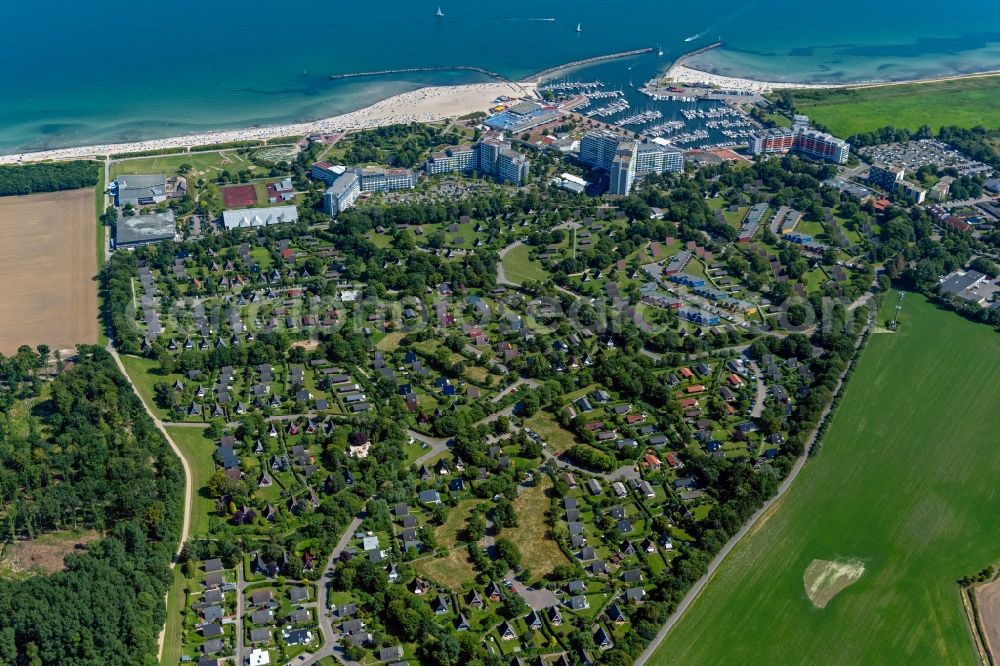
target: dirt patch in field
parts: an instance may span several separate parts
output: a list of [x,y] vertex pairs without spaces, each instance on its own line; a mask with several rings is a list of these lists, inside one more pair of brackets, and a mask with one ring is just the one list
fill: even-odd
[[38,572],[45,573],[53,573],[64,569],[64,557],[70,553],[85,551],[86,545],[100,538],[96,531],[88,531],[77,535],[59,534],[45,535],[36,539],[20,540],[5,547],[2,562],[3,568],[14,575]]
[[977,587],[975,591],[978,610],[987,648],[995,664],[1000,658],[1000,581],[994,581]]
[[97,305],[95,192],[91,189],[64,192],[0,198],[0,313],[0,353],[13,354],[20,345],[48,344],[52,349],[71,349],[78,343],[96,344],[98,337]]
[[844,561],[828,560],[813,560],[804,572],[803,577],[806,594],[815,607],[822,609],[841,591],[857,581],[865,571],[863,563],[857,560]]
[[296,341],[291,343],[290,347],[294,348],[298,347],[308,351],[316,350],[319,346],[319,341],[315,340],[303,340],[301,341]]

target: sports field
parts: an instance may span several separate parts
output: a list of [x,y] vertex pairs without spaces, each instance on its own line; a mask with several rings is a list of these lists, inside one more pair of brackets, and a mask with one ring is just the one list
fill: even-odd
[[973,664],[976,659],[956,580],[998,560],[1000,537],[996,517],[1000,511],[1000,446],[996,443],[1000,425],[1000,336],[989,327],[971,323],[912,294],[904,297],[899,332],[872,335],[848,387],[818,457],[810,462],[770,515],[734,550],[649,663],[654,664]]
[[241,185],[235,185],[222,188],[223,203],[226,208],[243,207],[256,205],[258,200],[256,188],[253,184],[245,184]]
[[790,91],[797,111],[806,114],[841,138],[890,126],[915,130],[927,123],[935,133],[943,125],[969,128],[980,126],[990,129],[1000,128],[1000,107],[996,102],[1000,93],[1000,76],[966,78],[943,82],[880,86],[870,88]]
[[94,192],[92,188],[64,192],[0,198],[0,323],[0,353],[13,354],[20,345],[48,344],[52,349],[73,349],[77,343],[94,344],[98,337],[97,300],[96,220],[94,216]]

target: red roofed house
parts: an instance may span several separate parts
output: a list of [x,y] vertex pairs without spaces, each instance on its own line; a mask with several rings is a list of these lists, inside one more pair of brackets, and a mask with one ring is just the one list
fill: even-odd
[[654,455],[648,452],[644,457],[643,463],[646,468],[653,470],[659,470],[661,467],[661,461]]
[[682,367],[679,372],[684,379],[690,379],[694,377],[693,373],[688,367]]
[[973,228],[968,222],[956,216],[950,215],[944,219],[944,224],[966,234]]
[[666,457],[666,461],[669,466],[673,469],[678,469],[683,466],[678,456],[674,453],[669,453]]
[[693,407],[697,407],[699,403],[697,398],[687,398],[680,401],[680,406],[684,409],[692,408]]
[[702,393],[707,389],[702,385],[699,384],[688,387],[685,389],[686,393],[691,394],[698,394]]
[[727,380],[732,386],[737,387],[742,387],[743,383],[741,378],[734,374],[730,374],[727,378]]

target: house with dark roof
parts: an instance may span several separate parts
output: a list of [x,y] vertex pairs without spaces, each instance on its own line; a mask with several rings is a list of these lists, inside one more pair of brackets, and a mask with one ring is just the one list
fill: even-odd
[[609,635],[602,626],[598,626],[597,630],[594,634],[594,644],[603,651],[610,650],[614,645]]

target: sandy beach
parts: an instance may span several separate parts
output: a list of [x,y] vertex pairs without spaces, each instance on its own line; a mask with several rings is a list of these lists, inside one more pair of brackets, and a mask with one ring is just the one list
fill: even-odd
[[682,85],[701,85],[714,86],[728,90],[737,90],[764,93],[779,89],[822,89],[846,87],[842,84],[812,84],[790,83],[760,81],[744,78],[725,76],[714,74],[689,67],[682,64],[677,64],[670,68],[665,76],[665,80],[671,82]]
[[765,93],[780,89],[825,89],[878,87],[904,85],[918,83],[931,83],[1000,75],[1000,70],[994,69],[978,72],[893,81],[861,81],[849,83],[829,84],[770,82],[738,77],[720,75],[700,70],[681,64],[676,64],[667,71],[663,80],[681,85],[700,85],[715,86],[722,89],[748,91],[756,93]]
[[0,155],[0,164],[13,164],[36,161],[76,159],[98,157],[121,153],[134,153],[169,148],[186,149],[192,146],[247,140],[257,140],[317,133],[331,133],[354,129],[364,129],[399,123],[439,121],[489,109],[492,101],[499,96],[521,97],[534,95],[535,83],[497,83],[428,87],[394,96],[362,109],[337,116],[310,122],[266,127],[218,131],[136,142],[85,146],[7,155]]

